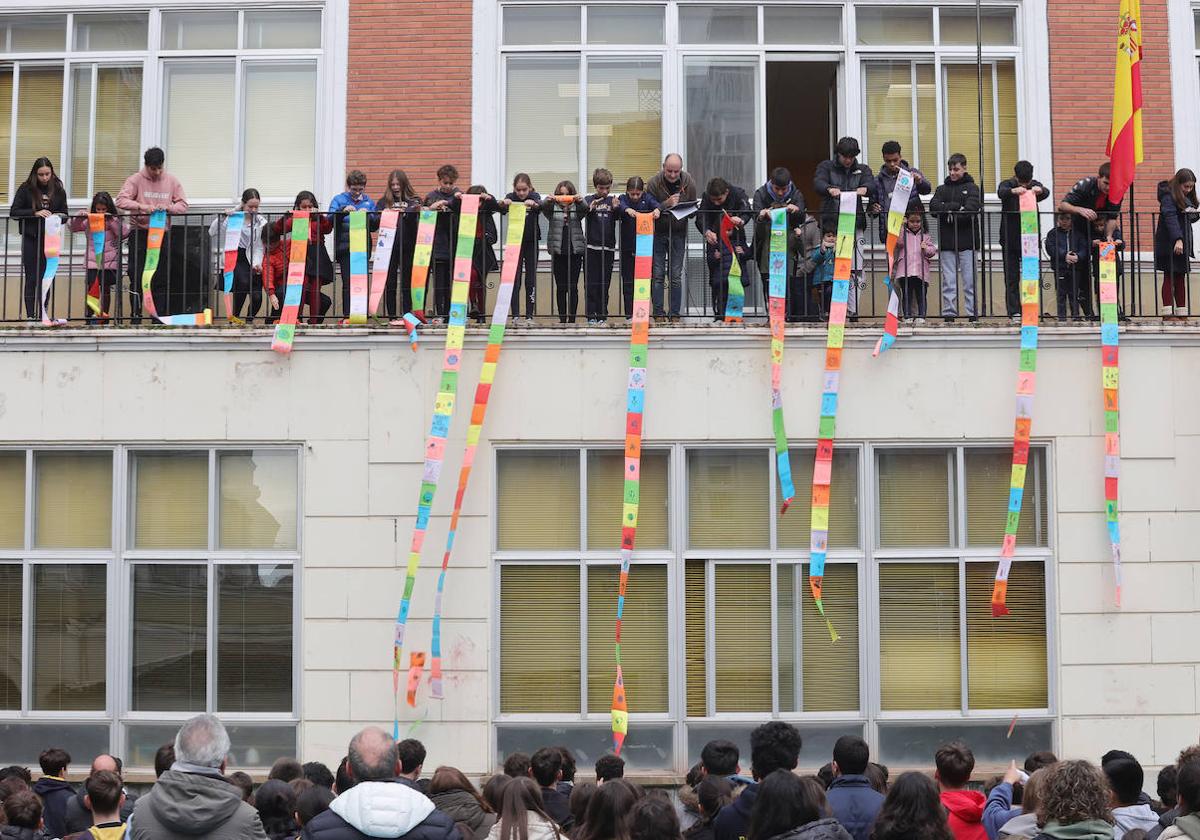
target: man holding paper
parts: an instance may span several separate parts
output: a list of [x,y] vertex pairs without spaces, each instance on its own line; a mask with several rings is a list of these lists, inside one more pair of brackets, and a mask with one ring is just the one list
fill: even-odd
[[647,191],[658,201],[663,212],[656,224],[652,268],[652,293],[653,315],[656,322],[664,321],[669,314],[664,309],[664,278],[670,277],[669,317],[672,322],[679,322],[682,303],[682,275],[686,254],[687,230],[687,216],[694,212],[697,199],[697,188],[692,176],[683,170],[683,161],[678,153],[666,155],[660,172],[652,177],[647,185]]

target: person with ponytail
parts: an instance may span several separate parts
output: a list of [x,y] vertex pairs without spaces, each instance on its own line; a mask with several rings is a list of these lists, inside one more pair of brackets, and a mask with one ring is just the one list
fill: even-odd
[[51,215],[61,215],[65,220],[68,209],[66,191],[49,158],[44,156],[34,161],[28,177],[16,190],[9,215],[17,220],[21,235],[21,260],[24,278],[23,297],[26,319],[39,322],[41,316],[41,281],[46,269],[45,244],[45,222]]
[[499,817],[488,833],[488,840],[562,840],[563,836],[555,823],[545,812],[540,787],[530,776],[514,778],[503,790]]

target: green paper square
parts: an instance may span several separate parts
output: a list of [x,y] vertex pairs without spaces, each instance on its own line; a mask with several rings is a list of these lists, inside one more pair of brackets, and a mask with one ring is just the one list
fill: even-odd
[[819,427],[818,438],[823,439],[832,439],[836,436],[835,432],[836,426],[836,418],[829,416],[821,416],[819,423]]

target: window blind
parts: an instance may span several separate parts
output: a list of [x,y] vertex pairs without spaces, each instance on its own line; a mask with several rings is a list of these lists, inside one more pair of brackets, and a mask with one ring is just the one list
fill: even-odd
[[967,611],[968,702],[971,709],[1001,709],[1044,708],[1048,707],[1045,572],[1042,562],[1015,561],[1010,570],[1006,603],[1012,615],[994,620],[991,613],[991,599],[995,570],[995,563],[967,563]]
[[[977,67],[973,64],[943,65],[945,76],[945,111],[947,144],[950,153],[963,153],[968,159],[968,168],[985,193],[993,191],[998,182],[995,155],[996,134],[995,127],[995,98],[993,94],[993,67],[990,63],[983,66],[983,141],[984,161],[978,161],[979,151],[979,106]],[[1012,160],[1006,172],[1011,170]],[[1012,126],[1015,132],[1015,118]]]
[[[244,114],[243,155],[245,175],[264,196],[290,196],[314,181],[315,164],[317,78],[315,61],[291,65],[246,63],[244,67]],[[280,142],[279,125],[281,114],[287,114],[288,127],[287,142]]]
[[[830,490],[829,548],[834,549],[855,547],[859,546],[858,529],[858,479],[856,450],[835,449]],[[783,548],[797,548],[806,550],[810,547],[811,521],[811,482],[816,451],[809,449],[794,449],[789,451],[792,471],[797,488],[795,499],[785,515],[778,516],[776,526],[778,547]]]
[[689,543],[690,548],[768,548],[770,507],[768,453],[762,449],[698,449],[688,451]]
[[89,155],[92,120],[91,98],[93,65],[75,65],[72,71],[72,100],[70,142],[70,169],[69,192],[72,197],[83,197],[90,199],[89,185],[90,167]]
[[857,40],[860,45],[881,46],[888,45],[933,44],[932,9],[898,8],[890,5],[877,7],[859,5],[855,10]]
[[208,548],[208,452],[189,453],[139,453],[134,456],[134,477],[136,490],[134,504],[134,545],[139,548],[180,549],[187,548]]
[[714,624],[716,671],[716,712],[770,712],[772,707],[771,608],[770,567],[765,564],[718,564],[715,569],[715,595]]
[[93,191],[107,191],[115,197],[129,174],[139,168],[141,160],[141,131],[142,71],[140,67],[102,67],[97,70],[95,128],[96,142],[93,163]]
[[686,714],[690,717],[707,716],[707,689],[706,676],[708,668],[708,660],[706,636],[707,622],[706,595],[706,563],[702,560],[686,560],[685,565],[685,634]]
[[910,155],[914,148],[912,86],[912,63],[907,61],[864,62],[862,70],[864,82],[866,114],[867,155],[874,161],[879,154],[877,149],[887,140],[895,140],[900,143],[905,153]]
[[[575,181],[578,188],[580,150],[579,143],[579,82],[580,66],[578,57],[527,57],[509,56],[506,60],[506,184],[520,171],[529,174],[536,189],[544,194],[553,194],[556,184],[567,179]],[[506,19],[512,11],[511,7],[505,11]]]
[[[616,549],[620,547],[621,521],[624,492],[624,450],[589,450],[588,455],[587,526],[587,545],[589,549]],[[636,549],[668,548],[668,451],[647,449],[642,452],[640,468],[640,495]]]
[[827,615],[833,622],[841,638],[836,644],[831,644],[827,627],[808,591],[807,580],[809,569],[807,564],[798,567],[802,577],[798,584],[798,597],[802,605],[803,712],[852,711],[859,709],[859,628],[857,568],[856,564],[830,563],[825,566],[823,601]]
[[234,66],[232,61],[202,64],[168,63],[164,65],[164,111],[167,166],[185,187],[190,199],[229,199],[235,190],[233,183],[235,147],[232,143],[212,143],[213,131],[231,132],[234,122]]
[[[57,165],[62,133],[62,112],[64,73],[62,66],[46,66],[22,64],[19,69],[19,91],[17,111],[16,164],[16,184],[22,183],[27,178],[34,159],[48,154]],[[58,48],[63,47],[60,37]]]
[[298,462],[295,452],[282,450],[255,450],[243,452],[221,452],[218,456],[219,508],[219,545],[223,548],[266,549],[295,549],[297,545]]
[[45,452],[35,455],[36,481],[36,522],[35,545],[41,548],[109,548],[112,543],[112,455],[107,452]]
[[501,567],[500,628],[501,665],[500,670],[501,713],[580,713],[580,573],[577,565],[526,565],[506,564]]
[[23,592],[22,567],[20,563],[0,563],[0,710],[20,710],[21,704],[22,660],[22,596]]
[[319,10],[304,11],[293,9],[280,11],[245,11],[244,47],[252,49],[315,49],[321,47],[321,14]]
[[940,165],[937,145],[938,129],[936,100],[937,96],[935,70],[932,63],[918,63],[916,67],[917,89],[917,153],[912,157],[907,158],[913,166],[923,167],[927,178],[936,183]]
[[[11,122],[13,102],[13,71],[11,67],[0,67],[0,200],[6,203],[11,201],[9,186],[10,154],[12,134]],[[19,174],[19,166],[14,183],[19,184],[29,173]]]
[[[1011,480],[1011,450],[985,450],[968,448],[965,452],[965,500],[967,519],[967,543],[972,546],[998,546],[1002,543],[1005,529]],[[1030,449],[1016,545],[1023,547],[1046,544],[1045,466],[1042,450]]]
[[25,464],[26,460],[24,452],[0,452],[0,548],[22,548],[24,544],[25,482]]
[[292,708],[293,628],[293,568],[285,564],[223,564],[216,567],[217,622],[215,668],[217,712],[290,712]]
[[1001,61],[996,63],[997,100],[997,118],[999,130],[1000,160],[999,172],[1005,175],[1012,172],[1013,168],[1019,157],[1018,142],[1018,126],[1015,63],[1011,61]]
[[884,563],[879,566],[880,668],[881,709],[885,711],[912,710],[959,709],[961,705],[960,641],[958,568],[956,563]]
[[978,34],[982,34],[982,45],[1010,46],[1014,45],[1014,14],[1012,9],[984,9],[980,17],[981,31],[977,33],[975,10],[942,8],[940,12],[939,27],[939,37],[941,45],[975,46]]
[[132,658],[131,693],[132,709],[136,711],[202,711],[206,708],[207,598],[208,589],[206,567],[202,565],[160,565],[139,564],[132,566]]
[[[697,56],[684,58],[684,97],[687,168],[702,190],[712,177],[720,176],[732,184],[757,184],[761,176],[754,163],[758,140],[759,61],[736,57]],[[704,7],[681,6],[681,18],[685,9],[699,10]],[[734,15],[754,9],[732,9]]]
[[[630,712],[668,712],[668,629],[667,566],[636,564],[631,567],[622,623],[622,665]],[[615,615],[620,568],[613,566],[593,567],[588,568],[588,711],[592,713],[610,710],[615,672],[614,649]]]
[[587,105],[587,140],[588,160],[585,172],[589,178],[595,168],[606,167],[614,174],[614,191],[623,191],[624,183],[633,175],[646,175],[658,170],[662,156],[662,115],[663,101],[661,60],[633,61],[590,60],[588,66]]
[[[499,549],[578,549],[580,540],[580,508],[579,453],[572,450],[514,450],[499,452],[496,501],[497,511],[497,544]],[[619,527],[618,517],[611,520]]]
[[954,541],[951,527],[952,479],[950,454],[945,450],[905,451],[880,450],[877,461],[879,538],[880,547],[948,546]]
[[797,631],[801,624],[797,614],[797,606],[803,597],[803,592],[798,590],[801,577],[793,564],[777,564],[776,569],[776,604],[777,626],[776,642],[778,669],[778,701],[780,711],[796,711],[799,693],[797,683]]
[[31,652],[34,708],[43,711],[99,711],[105,708],[106,642],[106,564],[81,565],[40,564],[33,567],[33,635]]

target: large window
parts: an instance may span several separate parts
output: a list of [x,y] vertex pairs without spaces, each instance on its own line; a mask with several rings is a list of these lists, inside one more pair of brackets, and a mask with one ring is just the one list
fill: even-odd
[[[819,756],[841,733],[865,734],[885,763],[914,763],[952,733],[969,730],[981,761],[1052,744],[1048,659],[1046,570],[1050,559],[1048,480],[1045,448],[1033,448],[1008,599],[1012,617],[992,619],[989,598],[1006,517],[1011,451],[1005,447],[972,446],[903,448],[846,443],[834,450],[823,618],[809,594],[809,496],[815,450],[799,445],[789,452],[799,494],[787,514],[780,515],[773,451],[763,446],[648,449],[643,456],[638,540],[627,592],[621,651],[631,717],[629,759],[641,769],[685,769],[706,740],[721,731],[744,741],[755,724],[771,717],[791,720]],[[619,555],[620,449],[503,448],[497,452],[496,555],[498,571],[497,744],[501,754],[526,747],[538,725],[556,727],[556,739],[585,751],[604,740],[614,672],[613,629]],[[1013,716],[1023,719],[1017,748],[1004,739]],[[841,638],[833,644],[826,617]]]
[[242,732],[235,760],[244,766],[258,766],[295,751],[295,616],[293,568],[298,555],[298,459],[293,449],[119,449],[0,450],[0,638],[0,724],[7,760],[34,762],[50,725],[64,733],[55,741],[82,758],[104,749],[119,753],[134,767],[152,766],[154,752],[191,713],[213,710]]

